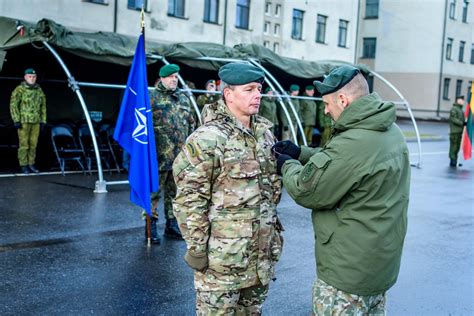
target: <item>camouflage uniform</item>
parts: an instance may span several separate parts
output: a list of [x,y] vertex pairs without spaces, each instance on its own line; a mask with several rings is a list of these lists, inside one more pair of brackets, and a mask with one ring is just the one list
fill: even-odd
[[169,90],[164,87],[161,82],[158,82],[155,90],[150,92],[150,102],[152,111],[155,139],[157,153],[160,183],[160,187],[158,192],[152,194],[152,202],[153,216],[157,218],[156,208],[159,200],[160,191],[164,192],[164,212],[167,219],[174,218],[172,207],[172,200],[175,196],[176,192],[176,186],[173,179],[172,172],[172,163],[178,154],[188,135],[190,135],[195,128],[195,121],[191,111],[191,107],[190,100],[182,93],[178,89],[174,91]]
[[[300,108],[302,123],[304,126],[305,137],[308,144],[312,143],[313,130],[316,123],[317,113],[317,105],[315,101],[307,99],[301,99],[300,102]],[[306,93],[305,96],[309,96]]]
[[321,136],[320,147],[322,147],[326,144],[329,139],[331,135],[332,120],[330,116],[329,115],[325,115],[325,107],[324,102],[320,101],[317,102],[318,112],[318,120],[320,131]]
[[21,123],[21,128],[18,129],[19,142],[18,157],[20,166],[35,165],[36,150],[40,129],[40,123],[45,124],[46,122],[46,98],[44,92],[38,84],[31,86],[24,81],[20,85],[16,87],[12,93],[10,103],[10,110],[12,119],[15,124]]
[[262,97],[260,106],[259,111],[259,115],[265,118],[274,124],[274,127],[270,130],[275,134],[278,124],[278,118],[277,111],[276,98],[270,97]]
[[450,112],[449,122],[450,130],[450,140],[449,157],[451,161],[451,166],[456,166],[458,159],[458,155],[460,148],[463,130],[464,128],[464,114],[462,109],[462,105],[455,103],[452,108]]
[[275,209],[281,195],[281,182],[276,172],[276,162],[270,150],[276,140],[269,129],[271,125],[269,121],[259,116],[254,116],[251,122],[252,128],[247,130],[230,112],[222,100],[207,108],[204,124],[191,135],[173,165],[173,172],[178,189],[173,205],[174,212],[187,245],[188,252],[208,256],[208,266],[204,272],[195,271],[194,284],[197,291],[197,315],[234,314],[239,311],[246,315],[257,314],[266,295],[269,282],[274,276],[274,267],[281,254],[282,248],[281,226]]
[[[282,140],[293,140],[287,117],[282,107],[278,107],[278,114],[280,118],[281,122],[282,130]],[[298,134],[298,127],[296,119],[287,99],[285,99],[285,105],[290,115],[292,123],[296,133]],[[291,99],[291,101],[297,114],[301,119],[300,108],[300,100],[298,99]]]
[[386,309],[386,297],[385,293],[369,296],[356,295],[344,292],[334,287],[319,279],[314,282],[313,289],[313,312],[315,316],[351,315],[363,315],[384,316]]

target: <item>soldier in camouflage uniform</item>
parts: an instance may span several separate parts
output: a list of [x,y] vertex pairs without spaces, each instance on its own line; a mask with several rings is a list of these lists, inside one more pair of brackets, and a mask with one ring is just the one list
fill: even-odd
[[[271,129],[274,134],[275,134],[278,129],[278,118],[277,109],[276,98],[272,97],[262,97],[260,106],[258,114],[263,117],[267,119],[274,124],[273,128]],[[272,95],[274,94],[274,90],[273,92],[270,87],[266,87],[265,94]]]
[[19,143],[18,155],[19,163],[23,173],[27,174],[31,172],[39,173],[35,166],[36,149],[40,131],[46,123],[46,98],[44,93],[40,86],[36,83],[36,71],[30,68],[25,71],[24,80],[20,85],[16,87],[12,93],[10,103],[10,111],[14,126],[18,129]]
[[317,104],[318,112],[317,117],[319,125],[320,133],[321,136],[320,145],[318,146],[322,147],[327,143],[331,135],[332,120],[330,116],[325,114],[325,106],[323,101],[318,101]]
[[[281,121],[282,131],[282,140],[288,140],[293,139],[292,136],[291,131],[289,127],[288,119],[282,107],[278,107],[278,113]],[[288,111],[290,115],[292,123],[296,133],[298,134],[298,128],[297,121],[293,112],[289,104],[288,99],[285,99],[285,104]],[[289,92],[290,96],[298,96],[300,87],[296,84],[290,85],[290,90]],[[291,101],[298,116],[301,117],[300,112],[300,100],[292,98]]]
[[192,113],[190,100],[177,87],[179,66],[172,64],[161,67],[159,73],[160,79],[157,83],[154,90],[150,92],[150,103],[152,111],[154,131],[158,162],[159,172],[160,187],[158,192],[152,194],[152,200],[151,239],[153,243],[159,243],[160,240],[156,232],[156,222],[158,218],[157,207],[161,190],[163,191],[164,203],[164,211],[166,220],[166,224],[164,234],[169,237],[182,238],[172,209],[172,200],[176,194],[176,186],[172,174],[172,164],[179,152],[186,139],[192,132],[195,128],[195,121]]
[[449,133],[450,141],[449,153],[450,163],[450,167],[457,167],[458,155],[460,149],[462,137],[463,130],[465,125],[465,120],[463,110],[464,100],[464,96],[458,96],[450,112],[449,120],[450,134]]
[[[215,103],[220,99],[220,95],[218,94],[212,94],[208,93],[210,94],[204,94],[200,95],[197,99],[197,104],[201,112],[206,104],[210,104]],[[215,92],[216,90],[216,81],[211,79],[212,80],[208,80],[204,88],[208,91]]]
[[224,83],[222,88],[224,100],[207,107],[204,124],[191,135],[172,166],[178,191],[172,207],[187,245],[185,260],[194,271],[194,283],[196,290],[196,315],[260,315],[262,306],[268,292],[269,282],[274,278],[275,264],[279,259],[282,249],[281,225],[277,216],[276,207],[281,195],[281,182],[276,173],[275,160],[270,150],[276,139],[270,130],[272,123],[257,115],[261,96],[260,91],[264,73],[258,68],[249,64],[231,63],[219,69],[219,76]]
[[[307,99],[301,99],[300,102],[300,108],[302,123],[304,126],[305,137],[308,145],[312,143],[313,130],[316,123],[317,113],[317,105],[315,101]],[[314,86],[310,85],[305,87],[305,92],[304,96],[313,97],[314,95]]]

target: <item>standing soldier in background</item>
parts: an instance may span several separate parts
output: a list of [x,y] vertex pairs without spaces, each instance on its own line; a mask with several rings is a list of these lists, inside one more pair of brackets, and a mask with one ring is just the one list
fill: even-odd
[[[206,104],[211,104],[216,102],[220,99],[220,95],[218,94],[211,93],[207,93],[205,94],[201,94],[197,99],[197,103],[200,111],[202,112],[203,109]],[[206,90],[211,92],[215,92],[216,90],[216,81],[212,79],[206,82],[205,87]]]
[[[282,132],[282,140],[288,140],[292,139],[292,135],[289,126],[288,119],[282,107],[278,107],[279,115],[281,120]],[[291,118],[292,123],[296,133],[298,134],[298,127],[296,119],[287,99],[285,103],[287,109]],[[298,96],[300,87],[295,84],[291,84],[289,91],[290,96]],[[298,116],[300,116],[300,104],[299,99],[292,98],[291,101]]]
[[464,96],[456,96],[456,103],[454,103],[452,108],[450,112],[449,120],[450,134],[450,146],[449,150],[450,166],[453,167],[457,167],[458,155],[460,148],[464,126],[466,125],[463,111],[464,101]]
[[19,164],[23,173],[28,175],[30,172],[39,173],[35,166],[36,150],[40,131],[46,123],[46,98],[44,93],[40,86],[36,83],[37,77],[35,70],[31,68],[25,70],[24,80],[20,85],[16,87],[12,93],[10,103],[10,109],[11,115],[14,125],[18,130],[19,143],[18,156]]
[[[272,126],[271,130],[275,136],[278,129],[278,120],[277,109],[276,98],[272,97],[262,97],[260,106],[258,114],[273,123],[273,128]],[[266,87],[265,94],[272,95],[274,94],[274,90],[273,92],[270,87]]]
[[[308,145],[312,143],[313,130],[316,123],[317,113],[317,105],[314,100],[304,99],[300,99],[300,108],[302,123],[304,126],[305,137]],[[313,97],[314,93],[314,85],[309,85],[305,87],[305,92],[304,96]]]
[[164,235],[170,237],[181,239],[182,237],[172,210],[172,200],[176,194],[176,186],[172,174],[172,165],[187,137],[191,134],[195,127],[195,121],[190,101],[186,95],[177,87],[178,79],[179,66],[174,64],[170,64],[162,67],[159,72],[160,79],[155,86],[155,90],[150,91],[150,103],[152,111],[154,131],[157,154],[160,186],[159,191],[152,194],[151,242],[159,244],[160,240],[157,233],[156,223],[158,219],[157,209],[160,193],[162,190],[164,201],[164,210],[166,221]]
[[318,114],[317,115],[318,123],[319,125],[321,138],[319,147],[324,147],[324,146],[327,142],[331,136],[332,120],[330,116],[325,114],[325,106],[323,101],[317,101]]
[[264,72],[251,64],[231,63],[221,67],[218,74],[222,81],[223,100],[207,107],[204,124],[191,135],[173,165],[173,171],[178,190],[174,203],[174,211],[187,245],[185,260],[194,271],[194,283],[196,290],[196,315],[260,315],[263,303],[268,293],[269,283],[274,277],[275,265],[279,259],[282,248],[281,226],[276,210],[281,194],[281,182],[276,173],[276,165],[271,149],[275,139],[269,128],[271,123],[257,115],[260,103],[261,84],[264,78]]

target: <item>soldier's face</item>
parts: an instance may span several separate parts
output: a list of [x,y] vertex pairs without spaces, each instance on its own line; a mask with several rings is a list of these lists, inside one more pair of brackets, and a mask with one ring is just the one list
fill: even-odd
[[212,83],[211,83],[207,85],[207,91],[216,91],[216,85]]
[[325,112],[324,110],[325,115],[330,115],[334,121],[338,121],[337,120],[341,114],[348,105],[348,100],[346,95],[341,93],[335,92],[336,93],[329,94],[322,97],[323,101],[325,105]]
[[37,74],[26,74],[24,77],[25,81],[30,85],[32,85],[36,83],[37,76],[35,75]]
[[178,73],[174,73],[166,77],[161,77],[160,79],[162,83],[166,88],[170,90],[174,90],[177,88],[178,80]]
[[224,92],[226,103],[231,111],[238,117],[243,116],[249,116],[257,114],[259,109],[261,97],[261,93],[262,85],[259,83],[254,82],[243,85],[234,86],[234,89],[225,89]]
[[312,97],[314,94],[314,90],[305,90],[305,92],[307,95],[308,96]]

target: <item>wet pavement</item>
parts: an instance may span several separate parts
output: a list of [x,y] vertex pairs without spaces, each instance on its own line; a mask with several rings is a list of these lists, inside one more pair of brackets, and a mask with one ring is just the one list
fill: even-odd
[[[194,315],[194,291],[192,285],[192,273],[182,259],[185,249],[184,242],[163,238],[160,246],[146,247],[140,209],[129,202],[129,191],[127,185],[109,186],[107,194],[94,194],[93,189],[96,176],[73,174],[65,176],[55,175],[0,178],[0,273],[2,280],[0,291],[0,315]],[[431,133],[444,136],[441,141],[427,141],[422,144],[423,155],[421,169],[412,168],[412,178],[408,230],[398,283],[388,292],[388,315],[474,315],[474,164],[471,159],[458,169],[448,167],[447,123],[421,122],[419,128],[421,133]],[[311,310],[311,285],[315,277],[314,246],[310,211],[299,207],[285,194],[279,207],[279,213],[286,230],[283,256],[277,267],[277,279],[271,286],[269,296],[264,306],[264,315],[309,315]],[[414,163],[418,160],[416,143],[410,141],[409,145]],[[107,180],[125,179],[125,175],[104,175]],[[407,122],[402,122],[402,130],[412,129]],[[158,230],[163,231],[162,221]]]

